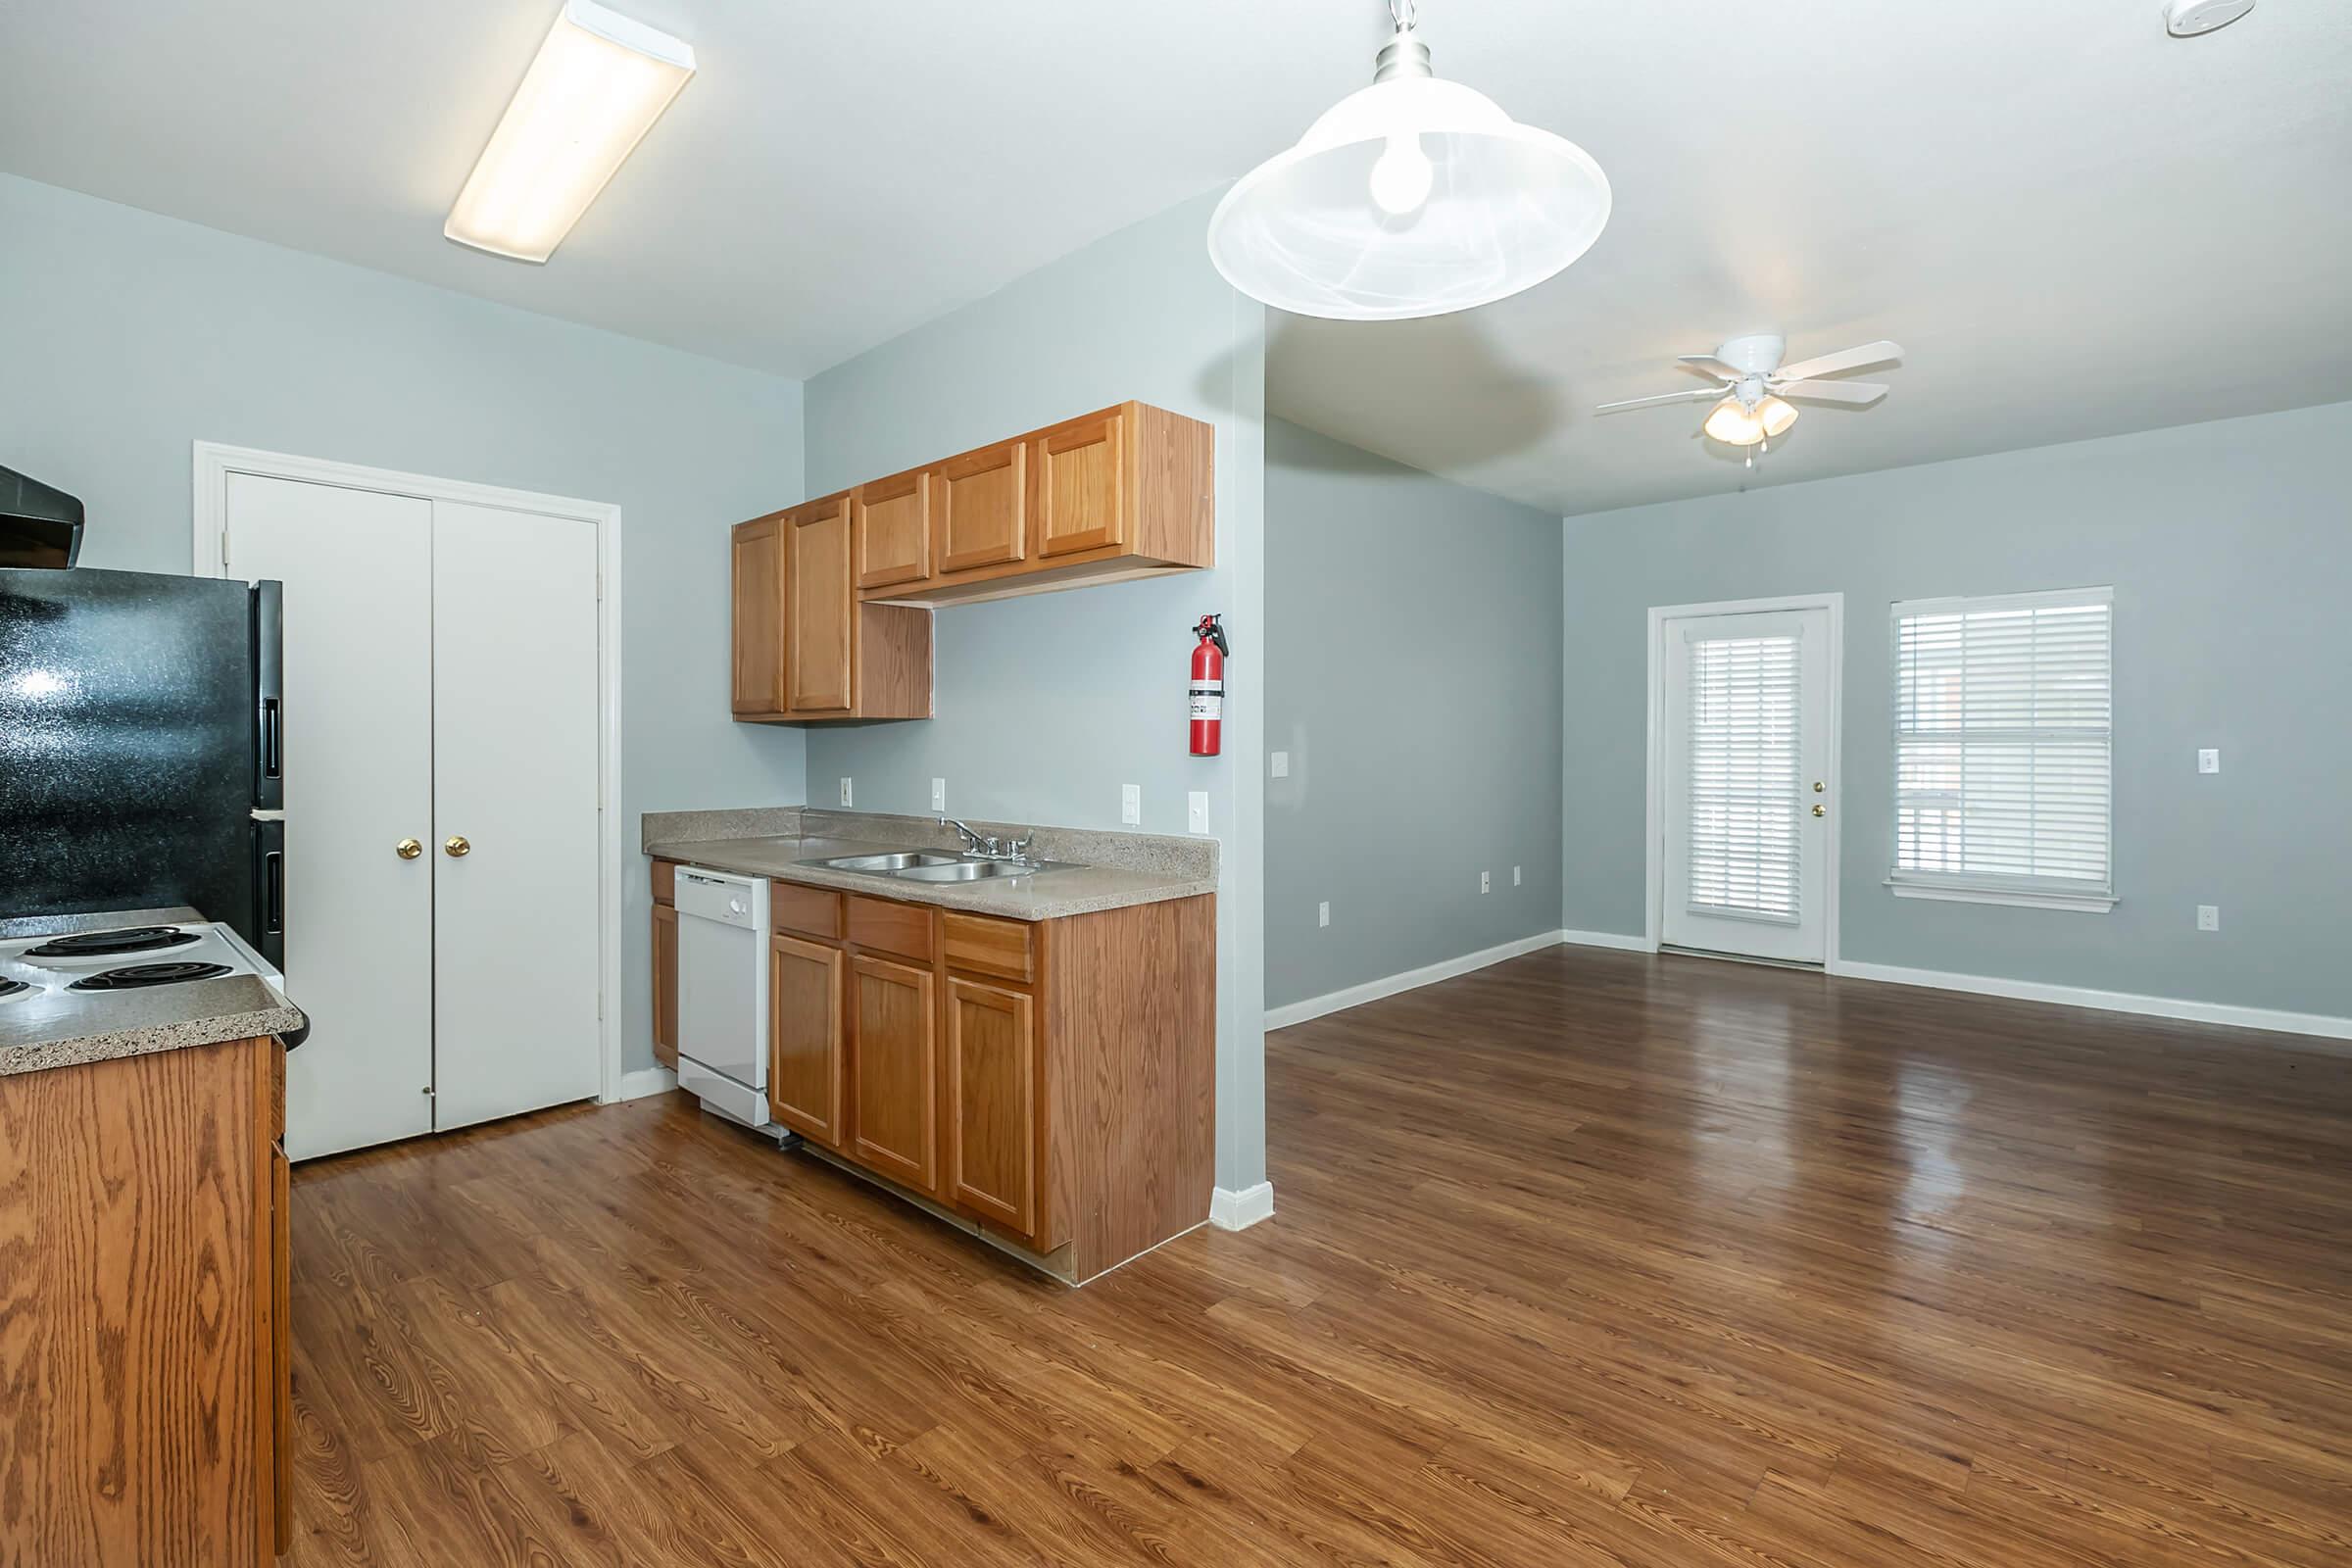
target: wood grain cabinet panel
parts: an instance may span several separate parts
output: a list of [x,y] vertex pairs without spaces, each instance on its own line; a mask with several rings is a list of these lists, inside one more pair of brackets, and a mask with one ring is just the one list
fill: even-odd
[[780,935],[770,938],[769,1102],[774,1118],[819,1144],[838,1150],[843,1146],[846,1055],[842,1011],[844,955],[838,950]]
[[945,1029],[951,1201],[1026,1238],[1037,1230],[1039,1150],[1038,1047],[1030,996],[951,976],[948,982]]
[[678,1052],[678,916],[673,905],[657,904],[652,910],[653,983],[653,1049],[657,1062],[675,1069]]
[[851,535],[847,499],[838,497],[788,513],[784,524],[784,567],[786,614],[784,630],[786,709],[795,713],[848,712],[853,699]]
[[731,531],[731,597],[733,637],[731,708],[737,715],[766,715],[780,712],[784,705],[783,680],[784,653],[782,553],[779,516],[771,515],[737,524]]
[[933,475],[927,471],[917,471],[859,486],[852,502],[857,566],[855,584],[862,589],[922,581],[931,575]]
[[1035,979],[1034,923],[949,911],[942,916],[943,945],[949,968],[1027,983]]
[[770,881],[771,923],[777,928],[828,941],[838,940],[842,934],[842,893],[780,881]]
[[938,1059],[932,971],[858,955],[850,959],[855,1085],[852,1156],[884,1176],[925,1193],[938,1191]]
[[1036,489],[1031,513],[1034,552],[1040,560],[1119,545],[1125,535],[1124,450],[1127,417],[1123,409],[1054,428],[1038,436],[1032,445]]
[[854,895],[844,895],[846,939],[853,948],[874,950],[928,963],[934,956],[934,911],[932,907]]
[[1013,440],[950,460],[937,469],[936,500],[937,568],[942,574],[1020,562],[1026,554],[1028,525],[1027,482],[1029,445]]

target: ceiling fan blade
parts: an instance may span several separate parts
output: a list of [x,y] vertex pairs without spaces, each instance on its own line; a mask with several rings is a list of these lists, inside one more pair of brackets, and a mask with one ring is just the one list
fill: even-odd
[[1887,385],[1877,383],[1813,380],[1799,380],[1784,383],[1776,381],[1772,385],[1773,392],[1780,397],[1860,405],[1875,403],[1889,391]]
[[1899,345],[1887,340],[1880,340],[1836,353],[1783,367],[1774,372],[1775,377],[1794,381],[1829,375],[1899,359],[1903,351]]
[[1733,366],[1713,355],[1687,356],[1678,356],[1678,363],[1692,369],[1716,376],[1726,382],[1736,382],[1741,378],[1742,372]]
[[1650,406],[1698,400],[1718,401],[1725,395],[1724,388],[1718,387],[1694,388],[1684,391],[1606,404],[1597,407],[1594,412],[1601,414]]

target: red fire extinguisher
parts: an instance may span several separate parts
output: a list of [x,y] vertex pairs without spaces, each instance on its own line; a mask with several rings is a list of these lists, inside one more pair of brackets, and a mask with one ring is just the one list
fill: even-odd
[[1191,659],[1190,687],[1190,749],[1193,756],[1209,757],[1220,755],[1224,691],[1224,665],[1230,651],[1218,614],[1203,614],[1193,629],[1198,640]]

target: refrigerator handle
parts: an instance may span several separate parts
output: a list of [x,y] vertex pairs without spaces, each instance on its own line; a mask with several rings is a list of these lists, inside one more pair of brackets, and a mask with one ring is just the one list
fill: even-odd
[[267,818],[252,823],[255,865],[253,883],[253,945],[271,965],[283,971],[285,907],[284,821]]
[[251,590],[256,706],[254,805],[260,809],[283,808],[283,731],[282,583],[272,580],[256,583]]

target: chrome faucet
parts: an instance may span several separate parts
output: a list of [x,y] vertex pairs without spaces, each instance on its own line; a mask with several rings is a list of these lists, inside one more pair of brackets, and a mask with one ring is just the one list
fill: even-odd
[[1034,832],[1015,838],[1003,838],[978,833],[960,820],[943,816],[937,819],[940,825],[954,828],[967,847],[969,854],[980,858],[1025,864],[1028,858],[1026,853],[1034,838]]

